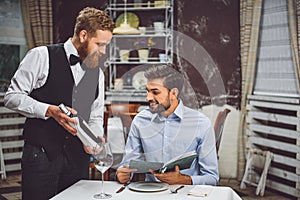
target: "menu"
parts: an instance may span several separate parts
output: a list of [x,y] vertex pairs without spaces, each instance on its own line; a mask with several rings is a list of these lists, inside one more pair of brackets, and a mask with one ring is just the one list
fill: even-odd
[[189,168],[193,162],[197,155],[195,151],[191,151],[180,155],[176,157],[165,163],[157,162],[151,162],[136,160],[131,160],[129,164],[129,168],[133,168],[138,170],[134,173],[148,173],[150,169],[157,172],[162,173],[166,172],[173,171],[175,170],[175,166],[178,165],[180,169],[180,170]]

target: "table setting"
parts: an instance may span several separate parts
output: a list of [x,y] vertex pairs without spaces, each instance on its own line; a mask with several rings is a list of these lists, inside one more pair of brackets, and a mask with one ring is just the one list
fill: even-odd
[[[81,180],[71,186],[55,196],[50,200],[62,200],[103,199],[119,200],[130,199],[148,200],[157,198],[166,200],[187,199],[204,199],[208,200],[211,199],[234,200],[241,200],[241,198],[236,194],[234,190],[229,187],[202,185],[171,185],[161,182],[150,182],[145,181],[131,182],[131,180],[124,184],[121,184],[116,181],[104,181],[104,173],[113,165],[113,155],[110,143],[99,142],[93,148],[93,153],[92,155],[94,164],[96,169],[101,172],[101,180]],[[185,155],[184,160],[181,156],[171,161],[175,162],[181,161],[181,163],[188,158],[193,157],[193,154],[188,154],[189,156]]]
[[[230,187],[217,186],[197,185],[169,185],[165,183],[141,182],[136,182],[128,183],[125,186],[115,181],[104,181],[104,188],[105,193],[111,195],[111,200],[123,200],[125,199],[152,200],[156,198],[161,199],[167,200],[198,199],[213,200],[217,199],[228,200],[241,200],[237,193]],[[51,199],[52,200],[70,200],[95,199],[93,196],[101,191],[101,181],[91,180],[81,180],[76,183]]]

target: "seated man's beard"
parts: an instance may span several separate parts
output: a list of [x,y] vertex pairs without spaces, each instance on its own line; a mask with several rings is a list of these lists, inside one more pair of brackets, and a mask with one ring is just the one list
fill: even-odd
[[155,108],[151,108],[150,106],[150,112],[153,113],[158,113],[159,114],[164,112],[171,107],[169,106],[171,105],[166,106],[162,106],[164,105],[158,103],[157,101],[156,104],[157,102],[157,107]]

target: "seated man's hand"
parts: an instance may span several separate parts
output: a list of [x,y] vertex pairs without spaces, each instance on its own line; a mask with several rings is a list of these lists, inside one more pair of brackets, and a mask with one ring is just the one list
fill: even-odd
[[175,171],[173,172],[159,173],[153,172],[155,171],[150,171],[156,178],[163,182],[170,184],[170,185],[175,184],[181,184],[190,185],[192,184],[192,180],[190,176],[184,175],[180,173],[180,170],[178,166],[175,166]]
[[123,184],[129,181],[131,176],[131,172],[133,172],[137,171],[137,169],[133,169],[129,168],[129,166],[128,165],[124,165],[123,167],[117,169],[117,180],[122,184]]

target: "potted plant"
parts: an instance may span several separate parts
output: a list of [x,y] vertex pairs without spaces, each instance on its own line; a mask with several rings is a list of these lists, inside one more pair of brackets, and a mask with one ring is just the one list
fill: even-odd
[[152,39],[152,37],[146,38],[148,37],[144,37],[140,38],[137,38],[133,44],[137,50],[138,51],[139,59],[140,62],[147,62],[148,60],[150,48],[155,45],[155,44]]

